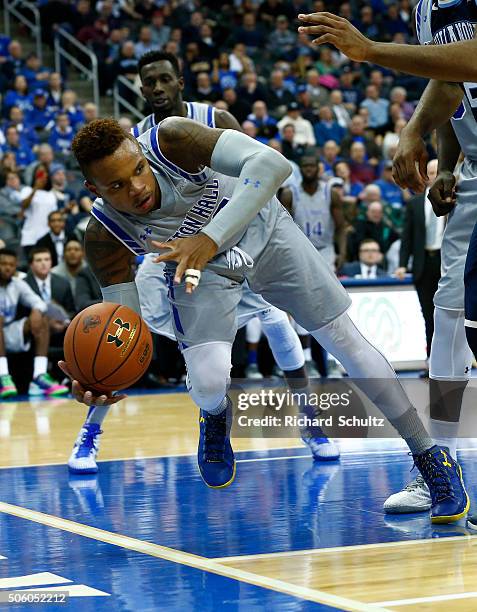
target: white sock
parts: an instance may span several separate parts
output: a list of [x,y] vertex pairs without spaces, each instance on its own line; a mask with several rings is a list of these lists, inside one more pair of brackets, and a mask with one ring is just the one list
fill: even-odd
[[303,350],[305,361],[306,362],[311,362],[312,360],[311,349],[309,346],[308,348],[304,348]]
[[457,438],[459,426],[459,422],[450,422],[433,419],[431,418],[429,422],[429,433],[437,445],[447,447],[451,456],[455,459],[456,455]]
[[34,359],[34,370],[33,377],[34,379],[39,376],[46,373],[47,372],[48,362],[48,358],[45,356],[35,356]]
[[6,356],[2,356],[1,358],[0,356],[0,376],[8,375],[9,373],[8,363],[7,358]]
[[91,424],[96,424],[101,425],[109,410],[111,406],[91,406],[87,416],[86,423]]

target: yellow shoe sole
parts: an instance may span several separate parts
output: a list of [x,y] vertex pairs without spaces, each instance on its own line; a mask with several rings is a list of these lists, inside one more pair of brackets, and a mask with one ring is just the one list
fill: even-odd
[[202,474],[199,469],[199,472],[203,481],[206,485],[208,487],[212,489],[220,489],[225,488],[231,485],[233,482],[235,478],[236,472],[236,463],[234,460],[233,473],[231,479],[227,482],[221,485],[214,486],[207,483],[207,481],[203,478]]
[[470,508],[470,500],[465,488],[462,475],[462,470],[459,464],[460,477],[461,481],[466,497],[466,505],[464,511],[456,515],[446,516],[431,517],[431,523],[436,524],[444,524],[456,522],[462,518],[466,516]]

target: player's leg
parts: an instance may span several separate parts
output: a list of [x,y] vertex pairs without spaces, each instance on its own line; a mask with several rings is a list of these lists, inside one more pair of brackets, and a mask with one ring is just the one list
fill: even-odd
[[[383,355],[362,336],[346,313],[350,300],[342,286],[332,274],[321,257],[291,221],[286,216],[282,216],[268,245],[267,251],[261,256],[259,263],[251,272],[249,278],[251,287],[276,306],[288,311],[299,324],[308,329],[321,345],[341,362],[351,377],[358,379],[366,394],[380,409],[407,443],[417,465],[430,488],[433,499],[432,520],[437,523],[457,520],[467,512],[469,503],[462,481],[460,467],[431,440],[415,409],[409,401],[392,368]],[[439,486],[443,479],[446,484],[445,491]]]
[[50,336],[49,323],[48,317],[37,312],[32,312],[29,317],[24,320],[23,327],[23,334],[24,338],[33,337],[34,341],[35,349],[33,378],[30,384],[28,391],[29,395],[41,395],[45,394],[52,397],[62,396],[68,393],[68,388],[52,378],[47,372],[48,366],[48,352]]
[[241,294],[241,284],[218,275],[206,269],[202,274],[199,285],[192,294],[185,294],[185,284],[173,285],[172,274],[168,275],[169,281],[169,295],[175,332],[187,366],[187,384],[191,397],[200,409],[200,431],[198,451],[198,465],[202,478],[207,485],[214,488],[222,488],[231,484],[235,476],[235,461],[230,439],[230,430],[232,422],[232,405],[227,393],[230,382],[231,358],[232,343],[237,329],[237,307]]
[[4,318],[0,315],[0,399],[4,399],[16,396],[18,393],[14,382],[10,375],[8,365],[4,332]]

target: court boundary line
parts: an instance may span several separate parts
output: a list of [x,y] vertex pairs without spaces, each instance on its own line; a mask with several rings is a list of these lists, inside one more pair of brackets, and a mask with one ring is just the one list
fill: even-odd
[[397,606],[395,607],[424,603],[428,603],[440,601],[451,601],[472,598],[477,598],[477,591],[472,591],[470,592],[456,593],[422,597],[396,600],[391,601],[377,602],[372,605],[380,605]]
[[346,546],[297,550],[286,552],[287,551],[267,553],[261,553],[249,555],[240,555],[228,557],[213,557],[214,561],[225,563],[239,561],[267,559],[298,556],[307,554],[311,555],[328,554],[338,552],[345,552],[365,550],[380,548],[386,548],[403,547],[412,545],[437,543],[462,542],[477,540],[477,535],[466,534],[459,536],[453,536],[438,538],[427,538],[412,540],[406,540],[353,545]]
[[218,575],[301,599],[345,609],[349,612],[389,612],[386,608],[350,599],[322,591],[301,586],[281,580],[268,577],[248,571],[226,566],[212,559],[174,549],[164,546],[108,531],[59,517],[0,501],[0,513],[12,516],[78,535],[143,554]]

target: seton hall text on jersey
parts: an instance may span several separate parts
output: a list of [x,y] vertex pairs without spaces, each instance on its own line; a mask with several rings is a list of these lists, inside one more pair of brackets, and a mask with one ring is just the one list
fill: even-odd
[[195,235],[199,232],[214,215],[217,209],[220,192],[218,179],[213,179],[204,186],[200,199],[190,208],[180,226],[172,236],[168,240]]
[[434,35],[434,43],[439,45],[466,40],[474,39],[474,24],[467,21],[460,21],[446,26],[438,31]]

